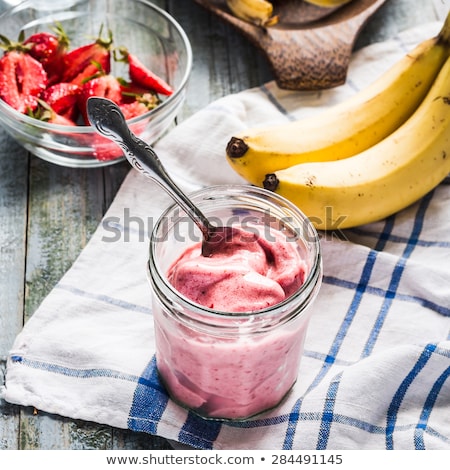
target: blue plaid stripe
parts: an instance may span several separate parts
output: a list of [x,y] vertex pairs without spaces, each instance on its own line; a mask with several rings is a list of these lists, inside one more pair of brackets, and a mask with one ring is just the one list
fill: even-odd
[[[423,297],[409,295],[396,292],[395,295],[395,299],[401,301],[408,302],[422,306],[444,316],[450,316],[450,308],[449,306],[437,304]],[[333,276],[324,276],[323,281],[324,283],[347,289],[353,291],[357,289],[358,283],[340,279]],[[370,286],[367,285],[366,292],[379,297],[384,297],[392,294],[387,290]]]
[[326,450],[328,441],[330,435],[331,427],[334,420],[334,406],[337,394],[342,373],[341,373],[333,380],[332,380],[328,389],[321,421],[316,449],[319,450]]
[[143,306],[134,304],[120,299],[105,295],[101,295],[83,290],[78,288],[71,285],[67,285],[62,283],[58,283],[54,288],[57,289],[65,290],[69,292],[74,295],[97,301],[108,304],[112,306],[119,307],[125,310],[138,312],[147,314],[151,314],[151,308]]
[[[377,338],[382,328],[386,317],[392,304],[393,300],[396,296],[397,290],[408,259],[411,255],[416,245],[423,226],[424,217],[432,196],[432,192],[422,199],[418,210],[416,216],[411,235],[400,258],[395,267],[380,311],[377,317],[375,324],[369,337],[361,357],[366,357],[370,355],[374,347]],[[394,217],[391,217],[391,224],[394,220]]]
[[[450,242],[446,241],[427,240],[421,239],[416,240],[416,246],[425,247],[450,248]],[[362,237],[379,238],[379,233],[374,231],[369,230],[366,228],[353,228],[351,229],[347,229],[346,232],[348,234],[353,234]],[[399,235],[391,234],[389,238],[389,242],[394,243],[400,244],[404,244],[408,243],[408,238]]]
[[430,358],[433,352],[436,348],[436,345],[427,345],[420,357],[412,369],[407,375],[396,392],[388,409],[386,431],[386,449],[391,450],[394,448],[394,443],[393,436],[395,428],[397,416],[403,399],[408,389],[421,370],[423,369]]
[[61,366],[56,364],[38,360],[35,360],[18,355],[12,355],[10,360],[14,363],[20,364],[30,368],[37,369],[61,375],[83,379],[88,379],[101,377],[110,378],[132,382],[139,382],[139,377],[132,374],[126,374],[112,369],[98,368],[74,368],[65,366]]
[[128,426],[131,430],[145,432],[152,434],[156,434],[158,425],[166,407],[169,399],[165,390],[159,379],[156,367],[156,360],[154,355],[139,379],[134,395],[133,402],[130,411],[128,421]]
[[179,442],[203,449],[212,449],[214,443],[217,438],[222,427],[221,421],[209,421],[205,427],[205,420],[190,412],[185,422],[180,431],[178,438]]
[[292,449],[293,444],[296,430],[298,421],[299,421],[301,413],[300,413],[302,401],[300,398],[295,404],[291,411],[291,412],[288,416],[288,424],[283,445],[283,450]]
[[426,400],[421,414],[420,419],[416,427],[414,438],[415,446],[416,450],[425,450],[424,433],[427,431],[436,436],[435,430],[430,430],[427,425],[428,421],[440,391],[447,380],[450,379],[450,365],[439,377],[436,381],[429,394]]

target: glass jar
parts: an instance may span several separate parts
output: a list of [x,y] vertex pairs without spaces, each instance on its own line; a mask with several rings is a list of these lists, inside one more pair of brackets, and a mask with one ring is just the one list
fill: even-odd
[[289,392],[296,381],[310,314],[309,307],[317,295],[322,279],[322,267],[320,246],[318,234],[304,214],[287,200],[270,191],[246,185],[229,185],[205,188],[191,195],[192,200],[215,225],[245,226],[249,224],[268,226],[285,234],[287,242],[294,243],[304,263],[304,277],[302,286],[288,297],[275,305],[257,311],[236,313],[216,310],[195,303],[179,293],[168,280],[167,274],[171,266],[188,247],[201,242],[201,234],[197,227],[177,205],[170,206],[158,220],[151,235],[149,259],[149,279],[152,286],[157,368],[162,382],[173,400],[203,417],[228,420],[240,420],[247,419],[277,406]]

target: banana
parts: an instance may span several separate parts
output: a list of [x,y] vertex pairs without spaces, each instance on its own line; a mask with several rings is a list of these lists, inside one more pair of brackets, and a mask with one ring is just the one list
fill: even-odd
[[423,99],[445,61],[450,54],[450,12],[439,34],[419,44],[370,85],[343,102],[309,117],[276,125],[270,125],[247,129],[231,138],[226,148],[226,159],[233,169],[250,183],[260,186],[266,174],[300,163],[310,161],[321,161],[342,159],[358,153],[377,143],[399,127],[414,111]]
[[273,15],[273,6],[271,2],[264,0],[227,0],[226,2],[228,7],[235,16],[245,21],[253,23],[259,26],[271,26],[277,23],[278,17]]
[[343,5],[350,2],[352,0],[303,0],[309,3],[318,6],[328,8],[332,8]]
[[357,155],[342,160],[304,163],[267,175],[263,186],[289,199],[304,211],[318,229],[342,229],[380,220],[405,208],[419,199],[439,184],[450,171],[450,57],[442,68],[429,92],[413,115],[401,126],[382,141]]

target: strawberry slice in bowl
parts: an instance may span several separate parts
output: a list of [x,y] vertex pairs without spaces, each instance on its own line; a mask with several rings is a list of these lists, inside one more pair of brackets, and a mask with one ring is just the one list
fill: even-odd
[[[121,84],[118,79],[111,75],[103,74],[87,80],[82,86],[78,98],[78,107],[83,118],[83,122],[87,125],[90,124],[88,119],[86,106],[88,98],[92,96],[98,96],[110,99],[118,104],[122,102]],[[107,161],[117,159],[123,155],[122,150],[116,145],[109,140],[99,135],[94,135],[92,144],[94,155],[99,161]]]
[[0,60],[0,98],[12,107],[19,112],[24,114],[37,108],[37,99],[41,92],[46,89],[47,81],[47,74],[41,64],[27,53],[20,50],[8,50]]
[[[148,87],[144,87],[133,82],[127,82],[122,79],[117,79],[111,75],[101,75],[86,82],[82,88],[78,100],[79,108],[85,123],[89,123],[86,106],[88,98],[92,96],[98,96],[110,99],[116,103],[120,108],[126,120],[132,120],[147,113],[156,108],[162,103],[156,91],[149,91]],[[97,134],[94,139],[94,153],[97,159],[101,161],[106,161],[117,158],[123,155],[123,151],[115,143]],[[149,119],[144,119],[138,122],[131,123],[130,127],[135,134],[139,135],[143,133],[149,124]]]
[[132,83],[136,85],[163,95],[171,96],[174,90],[171,85],[170,85],[161,77],[153,72],[145,65],[141,61],[136,55],[131,53],[126,48],[122,47],[117,50],[122,57],[122,58],[116,60],[122,61],[128,64],[129,74]]
[[32,115],[35,118],[47,123],[60,125],[61,126],[77,126],[76,122],[66,115],[60,114],[46,102],[39,99],[38,102],[38,107]]
[[102,74],[88,80],[81,86],[77,101],[79,109],[83,118],[83,122],[87,125],[90,124],[87,115],[86,104],[89,97],[94,96],[104,97],[110,99],[118,104],[122,102],[121,84],[117,78],[111,75]]
[[76,48],[64,55],[64,68],[61,81],[66,82],[71,82],[81,86],[87,80],[96,75],[101,71],[105,74],[109,74],[111,67],[111,49],[113,42],[113,36],[111,30],[106,37],[102,37],[103,25],[96,40]]
[[76,122],[79,114],[78,100],[82,87],[73,83],[59,82],[45,89],[41,94],[40,98],[52,108],[58,115],[63,116],[72,121]]

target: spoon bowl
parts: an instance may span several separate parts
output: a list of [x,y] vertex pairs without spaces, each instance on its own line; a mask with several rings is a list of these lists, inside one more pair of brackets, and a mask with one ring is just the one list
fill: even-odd
[[236,229],[232,227],[213,225],[199,209],[175,183],[165,169],[153,148],[134,134],[127,125],[125,118],[119,106],[109,99],[98,97],[89,97],[87,104],[87,114],[92,125],[99,134],[111,140],[121,147],[129,163],[142,174],[151,179],[167,192],[195,223],[202,232],[202,255],[208,257],[212,256],[216,252],[223,250],[225,244],[229,242],[236,233]]

